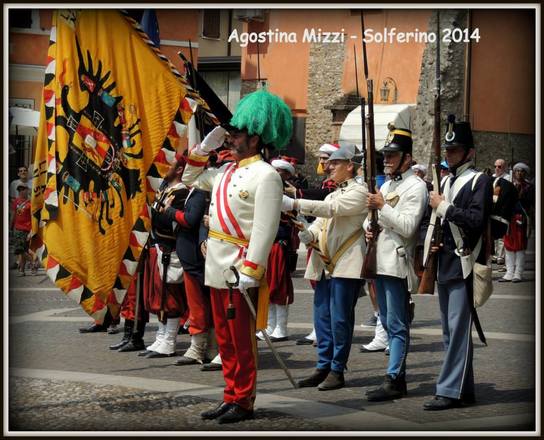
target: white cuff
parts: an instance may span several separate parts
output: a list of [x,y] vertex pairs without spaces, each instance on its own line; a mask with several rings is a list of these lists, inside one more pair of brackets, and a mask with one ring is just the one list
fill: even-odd
[[191,154],[195,154],[201,156],[208,156],[209,154],[209,152],[204,151],[201,146],[201,144],[196,144],[196,146],[191,150]]
[[450,203],[444,200],[438,206],[436,210],[437,216],[441,218],[445,218],[447,210],[451,205]]

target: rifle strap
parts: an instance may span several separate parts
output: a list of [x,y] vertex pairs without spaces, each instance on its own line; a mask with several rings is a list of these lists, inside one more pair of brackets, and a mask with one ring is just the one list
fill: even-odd
[[328,264],[327,263],[323,255],[322,258],[326,265],[329,273],[333,273],[336,265],[338,261],[347,250],[360,238],[364,231],[363,229],[358,229],[352,233],[342,244],[336,252]]
[[[452,222],[449,222],[450,229],[456,246],[456,254],[461,258],[461,262],[463,273],[463,278],[467,278],[472,271],[472,268],[480,253],[483,241],[483,237],[480,238],[469,255],[465,255],[464,237],[464,233],[457,225]],[[472,182],[472,189],[473,191],[477,180],[482,173],[480,172],[474,175]]]

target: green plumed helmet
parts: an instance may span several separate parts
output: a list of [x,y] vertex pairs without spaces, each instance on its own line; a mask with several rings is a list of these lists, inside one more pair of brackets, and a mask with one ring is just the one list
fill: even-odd
[[273,145],[276,149],[280,149],[288,143],[292,134],[292,118],[291,111],[284,101],[277,96],[272,94],[263,88],[247,95],[240,101],[232,118],[230,124],[240,130],[246,129],[249,135],[259,135],[265,145]]

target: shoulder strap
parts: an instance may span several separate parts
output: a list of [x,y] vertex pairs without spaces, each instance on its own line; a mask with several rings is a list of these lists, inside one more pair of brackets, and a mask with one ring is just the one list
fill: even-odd
[[[464,248],[464,244],[461,232],[459,227],[452,222],[449,222],[451,232],[455,242],[456,246],[456,254],[460,256]],[[471,258],[472,264],[473,265],[477,258],[481,250],[482,244],[482,237],[480,237],[476,245],[470,254]],[[479,172],[474,175],[471,188],[474,190],[476,182],[482,173],[483,172]]]
[[361,227],[352,233],[342,244],[330,261],[330,263],[326,265],[328,270],[331,274],[333,272],[337,262],[341,257],[360,237],[364,231]]
[[472,190],[473,192],[477,181],[479,178],[483,173],[484,172],[480,172],[482,171],[478,172],[474,175],[472,183]]

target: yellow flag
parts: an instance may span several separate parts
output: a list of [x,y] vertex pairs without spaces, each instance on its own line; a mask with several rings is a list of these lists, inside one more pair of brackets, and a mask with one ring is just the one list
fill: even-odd
[[54,12],[43,92],[44,96],[34,166],[35,189],[32,198],[34,245],[50,278],[68,295],[75,299],[94,318],[100,322],[108,309],[118,309],[133,275],[150,227],[149,205],[162,178],[175,158],[175,148],[197,104],[207,107],[166,58],[161,55],[133,20],[114,10],[63,10]]

